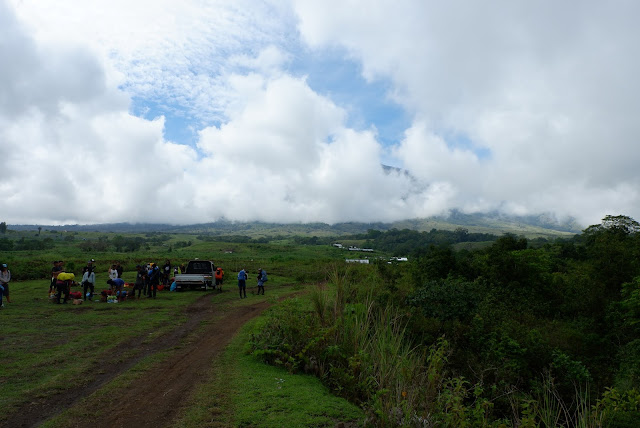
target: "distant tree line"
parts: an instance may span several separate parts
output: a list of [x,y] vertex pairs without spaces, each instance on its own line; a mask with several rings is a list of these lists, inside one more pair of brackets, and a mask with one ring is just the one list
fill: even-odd
[[241,243],[269,243],[272,238],[266,237],[261,237],[255,238],[250,236],[244,235],[206,235],[202,234],[197,236],[197,240],[198,239],[205,242],[218,242]]
[[424,231],[420,232],[413,230],[406,229],[400,230],[396,229],[392,229],[386,232],[382,232],[377,230],[369,230],[366,234],[353,236],[354,239],[366,239],[366,243],[367,247],[372,247],[379,251],[389,253],[395,256],[406,256],[432,245],[440,246],[466,242],[477,242],[494,241],[499,238],[497,235],[485,233],[471,233],[465,228],[458,228],[453,231],[432,229],[428,232]]
[[55,246],[53,238],[37,239],[26,239],[25,237],[21,237],[21,238],[15,241],[7,238],[0,239],[0,251],[14,251],[37,250],[44,250],[53,248]]
[[409,229],[381,231],[376,229],[370,229],[365,233],[337,237],[333,236],[320,237],[316,236],[297,236],[293,238],[294,242],[301,245],[329,245],[337,241],[365,241],[363,245],[367,248],[373,248],[377,251],[388,253],[394,256],[406,256],[432,245],[442,246],[465,242],[479,242],[494,241],[498,239],[497,235],[485,233],[471,233],[465,228],[458,228],[453,231],[432,229],[428,232],[421,232]]

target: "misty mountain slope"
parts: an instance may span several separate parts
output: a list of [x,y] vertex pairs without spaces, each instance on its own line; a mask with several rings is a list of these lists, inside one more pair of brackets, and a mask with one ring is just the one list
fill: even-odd
[[272,236],[280,235],[285,236],[301,235],[306,236],[340,236],[366,232],[370,229],[383,231],[393,229],[407,229],[419,231],[428,231],[432,229],[451,230],[458,228],[465,228],[470,232],[499,234],[508,233],[530,237],[555,237],[570,236],[581,231],[584,227],[575,223],[572,219],[561,222],[551,215],[519,217],[496,213],[488,214],[467,214],[453,210],[448,216],[441,216],[422,219],[410,219],[389,223],[365,223],[353,222],[337,223],[332,225],[324,223],[291,223],[287,224],[256,222],[237,222],[225,220],[210,223],[187,225],[154,224],[148,223],[126,223],[52,226],[40,225],[8,225],[10,230],[37,230],[39,226],[46,230],[89,231],[121,233],[139,233],[162,232],[221,235]]

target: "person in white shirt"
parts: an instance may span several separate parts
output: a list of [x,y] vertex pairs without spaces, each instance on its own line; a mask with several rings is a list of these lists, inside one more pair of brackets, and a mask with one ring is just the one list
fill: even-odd
[[95,288],[95,273],[88,267],[83,268],[82,286],[83,284],[83,297],[86,302],[87,298],[91,301]]

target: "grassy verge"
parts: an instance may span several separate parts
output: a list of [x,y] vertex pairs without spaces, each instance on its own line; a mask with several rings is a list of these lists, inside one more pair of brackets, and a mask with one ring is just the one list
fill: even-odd
[[265,365],[246,352],[246,345],[258,323],[252,321],[246,325],[234,339],[223,355],[215,363],[211,370],[210,380],[200,386],[194,395],[188,409],[175,424],[176,427],[226,427],[230,426],[245,427],[334,427],[338,422],[353,423],[363,420],[364,414],[360,409],[347,401],[330,394],[316,377],[305,375],[294,375],[281,368]]

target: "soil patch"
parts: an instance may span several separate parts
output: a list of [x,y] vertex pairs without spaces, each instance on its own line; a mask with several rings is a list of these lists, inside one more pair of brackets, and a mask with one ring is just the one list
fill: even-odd
[[169,360],[161,363],[145,374],[144,378],[136,382],[106,408],[104,414],[99,420],[87,425],[96,428],[127,427],[156,427],[167,426],[181,410],[181,405],[186,402],[196,385],[204,380],[211,369],[212,361],[229,343],[236,332],[244,323],[258,315],[270,305],[266,301],[251,305],[239,307],[226,313],[218,320],[205,326],[201,334]]

